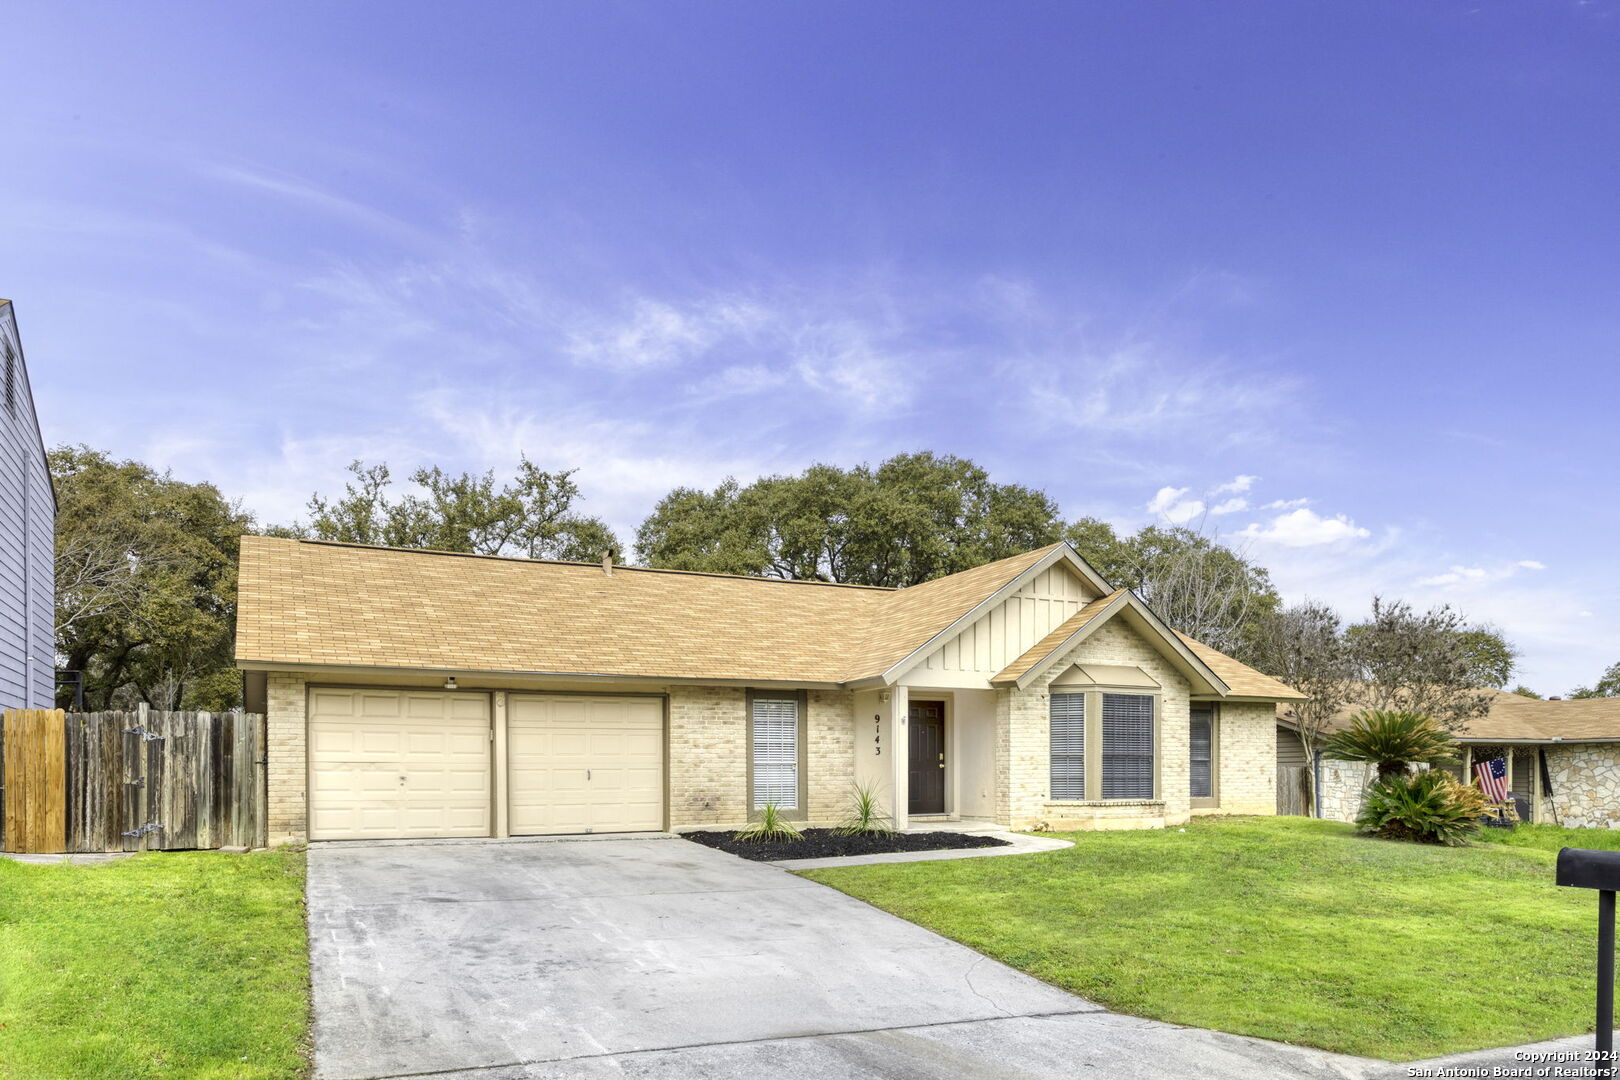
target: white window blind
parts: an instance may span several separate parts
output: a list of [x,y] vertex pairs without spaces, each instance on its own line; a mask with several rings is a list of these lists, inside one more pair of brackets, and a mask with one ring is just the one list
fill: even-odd
[[1102,701],[1102,798],[1107,799],[1151,799],[1154,793],[1154,740],[1153,721],[1154,700],[1151,696],[1103,693]]
[[1209,710],[1193,710],[1190,715],[1189,739],[1190,755],[1189,765],[1190,783],[1190,797],[1196,799],[1213,798],[1212,774],[1213,724],[1213,712]]
[[769,802],[781,809],[797,809],[799,784],[798,747],[798,702],[796,698],[780,699],[755,698],[752,705],[753,775],[753,809],[761,809]]
[[1050,798],[1057,800],[1083,800],[1085,796],[1085,693],[1052,693],[1050,700],[1049,716],[1050,734]]

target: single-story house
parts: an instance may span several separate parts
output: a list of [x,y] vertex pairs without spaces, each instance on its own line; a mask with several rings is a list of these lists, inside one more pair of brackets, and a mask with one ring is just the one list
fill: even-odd
[[1171,630],[1129,591],[1112,587],[1067,544],[1057,544],[904,589],[637,568],[383,548],[252,536],[242,541],[237,653],[252,710],[267,713],[270,831],[273,840],[527,835],[741,826],[769,803],[808,824],[837,823],[857,784],[873,788],[901,827],[920,820],[982,819],[1017,828],[1157,828],[1206,813],[1273,813],[1276,704],[1299,698],[1289,687]]
[[[1455,734],[1463,752],[1458,764],[1444,767],[1459,777],[1473,777],[1475,763],[1501,758],[1506,764],[1509,783],[1521,820],[1575,827],[1620,827],[1620,698],[1541,700],[1501,691],[1492,691],[1489,711]],[[1370,765],[1324,759],[1320,761],[1321,817],[1352,822],[1360,809],[1362,792],[1373,777]],[[1279,774],[1305,766],[1305,753],[1287,705],[1279,705],[1277,730]],[[1346,721],[1354,711],[1344,710],[1335,723]],[[1278,812],[1299,812],[1281,807]]]

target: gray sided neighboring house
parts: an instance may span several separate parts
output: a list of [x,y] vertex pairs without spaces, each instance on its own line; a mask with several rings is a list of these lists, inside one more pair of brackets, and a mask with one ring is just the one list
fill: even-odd
[[54,700],[54,526],[56,503],[11,301],[0,299],[0,708],[50,708]]

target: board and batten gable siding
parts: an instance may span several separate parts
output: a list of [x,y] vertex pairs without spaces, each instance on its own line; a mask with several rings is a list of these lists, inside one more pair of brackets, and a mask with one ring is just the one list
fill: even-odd
[[54,701],[54,499],[11,303],[0,299],[0,708],[53,708]]
[[902,680],[906,684],[935,687],[986,688],[989,679],[1006,667],[1096,596],[1089,586],[1065,564],[1059,563],[1034,576],[1030,581],[937,648]]

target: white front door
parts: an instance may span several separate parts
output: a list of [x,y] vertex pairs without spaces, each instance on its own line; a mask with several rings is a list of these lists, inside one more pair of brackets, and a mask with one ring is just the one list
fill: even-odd
[[309,739],[309,833],[311,840],[489,836],[491,816],[490,697],[480,693],[318,688],[310,690]]
[[664,827],[663,707],[662,698],[548,694],[511,695],[508,700],[509,831],[514,835],[660,830]]

